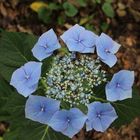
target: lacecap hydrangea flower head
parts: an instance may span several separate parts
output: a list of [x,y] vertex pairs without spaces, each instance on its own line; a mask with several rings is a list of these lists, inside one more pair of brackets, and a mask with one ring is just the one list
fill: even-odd
[[[113,75],[110,81],[110,74],[104,69],[104,65],[108,65],[111,69],[117,62],[117,58],[115,55],[120,48],[120,44],[116,42],[110,37],[104,33],[101,33],[101,35],[97,35],[91,31],[87,30],[83,27],[76,24],[61,35],[60,37],[66,45],[68,49],[67,53],[61,55],[58,53],[62,50],[58,39],[55,33],[52,29],[41,35],[32,50],[33,55],[40,61],[45,60],[42,62],[28,62],[13,72],[10,84],[15,87],[18,93],[28,98],[25,107],[25,117],[31,120],[47,125],[56,131],[60,132],[65,135],[71,138],[81,130],[85,126],[87,131],[94,130],[102,132],[106,131],[109,126],[119,117],[112,103],[119,100],[124,100],[132,97],[132,88],[134,81],[134,72],[127,70],[121,70]],[[50,69],[46,71],[46,75],[41,76],[41,71],[42,63],[51,56],[53,60]],[[36,90],[38,90],[38,85],[43,89],[43,93],[41,93],[41,97]],[[103,89],[103,95],[99,96],[99,91]],[[53,55],[52,53],[58,49],[61,50]],[[50,64],[47,66],[50,67]],[[34,95],[30,94],[34,93]]]

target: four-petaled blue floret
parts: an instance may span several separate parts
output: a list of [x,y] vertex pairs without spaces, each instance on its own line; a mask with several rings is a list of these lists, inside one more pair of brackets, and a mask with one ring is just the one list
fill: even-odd
[[83,114],[80,110],[76,108],[73,108],[69,110],[62,110],[55,113],[51,120],[49,124],[54,130],[62,133],[67,136],[71,138],[80,131],[83,127],[87,118],[87,116]]
[[111,124],[115,119],[117,119],[118,116],[117,115],[114,108],[113,107],[110,103],[102,103],[98,102],[94,102],[88,105],[88,115],[87,113],[88,118],[86,124],[86,130],[88,131],[94,129],[97,131],[104,132]]
[[47,98],[42,96],[38,96],[30,95],[26,102],[25,109],[25,117],[34,121],[40,122],[40,123],[44,124],[48,124],[50,120],[56,111],[58,111],[60,107],[60,101],[55,100],[50,98]]
[[77,23],[76,25],[75,25],[72,27],[62,35],[60,36],[61,38],[66,44],[69,50],[69,51],[73,52],[88,53],[94,53],[95,48],[95,44],[97,36],[97,35],[92,32],[87,30],[83,27],[78,25]]
[[115,74],[114,75],[112,79],[106,86],[106,94],[107,100],[112,101],[123,100],[128,98],[132,98],[132,86],[134,82],[134,71],[122,70],[117,73]]
[[40,61],[41,61],[46,58],[52,55],[55,50],[60,48],[61,46],[59,43],[59,42],[55,33],[52,28],[51,30],[50,28],[50,30],[42,34],[39,38],[37,42],[32,50],[32,52],[34,56],[35,57]]
[[106,63],[109,67],[111,67],[115,65],[117,61],[117,57],[113,54],[117,53],[118,49],[119,51],[120,46],[121,45],[116,42],[111,39],[113,38],[111,38],[107,35],[103,33],[96,39],[96,46],[97,54],[102,62]]
[[20,94],[26,97],[30,95],[32,93],[37,89],[39,78],[40,80],[41,73],[41,69],[42,63],[40,62],[34,62],[32,61],[27,63],[23,66],[22,66],[13,72],[10,83],[10,85],[14,86]]

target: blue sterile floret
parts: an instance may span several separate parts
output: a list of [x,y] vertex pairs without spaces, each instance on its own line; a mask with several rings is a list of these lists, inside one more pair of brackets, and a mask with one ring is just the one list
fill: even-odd
[[121,45],[116,42],[112,40],[113,39],[109,37],[109,36],[104,33],[102,33],[96,40],[96,46],[97,54],[102,62],[106,63],[109,67],[111,67],[115,65],[117,61],[117,57],[113,54],[117,53],[118,49],[119,51],[120,46]]
[[32,61],[27,63],[23,66],[22,66],[13,72],[10,83],[10,85],[14,86],[20,94],[26,97],[28,96],[36,90],[38,86],[38,82],[40,78],[41,73],[41,69],[42,63],[40,62],[36,62]]
[[132,86],[134,82],[134,71],[124,70],[119,71],[118,73],[114,74],[113,78],[112,79],[106,86],[106,94],[107,100],[112,101],[123,100],[128,98],[132,98]]
[[58,111],[60,107],[60,101],[55,100],[50,98],[48,98],[41,96],[36,96],[30,95],[26,102],[25,109],[25,117],[34,121],[40,122],[40,123],[44,124],[48,124],[50,120],[56,111]]
[[95,47],[95,45],[94,47],[96,41],[97,35],[92,32],[87,30],[83,27],[78,25],[77,23],[76,25],[75,25],[65,32],[64,31],[63,35],[60,36],[61,38],[66,44],[69,50],[73,52],[74,50],[74,52],[87,53],[94,53]]
[[86,123],[86,127],[87,131],[94,129],[97,131],[104,132],[111,124],[115,119],[117,119],[118,116],[117,115],[114,108],[113,107],[110,103],[102,103],[98,102],[94,102],[88,105],[88,115],[87,113],[88,118]]
[[69,110],[62,110],[55,113],[51,120],[49,124],[54,130],[62,133],[67,136],[71,138],[80,131],[83,127],[87,118],[87,116],[83,114],[80,110],[76,108],[73,108]]
[[42,34],[39,38],[37,42],[32,50],[32,52],[34,56],[35,57],[40,61],[41,61],[46,58],[52,55],[55,50],[60,48],[61,46],[59,43],[59,42],[55,33],[52,28],[51,30],[50,28],[50,30]]

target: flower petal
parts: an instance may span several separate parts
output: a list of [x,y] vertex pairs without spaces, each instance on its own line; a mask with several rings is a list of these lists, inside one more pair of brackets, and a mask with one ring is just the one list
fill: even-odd
[[25,114],[26,118],[31,119],[31,120],[39,122],[44,124],[48,124],[50,120],[56,111],[58,111],[60,106],[60,102],[53,99],[48,98],[41,96],[36,96],[31,95],[28,99],[25,106]]
[[23,66],[22,66],[18,69],[14,71],[11,78],[10,85],[14,86],[20,94],[26,97],[32,93],[37,89],[38,82],[41,74],[41,69],[42,63],[38,62],[36,62],[32,61],[27,63]]
[[109,66],[110,68],[114,66],[115,65],[117,61],[117,57],[116,56],[112,54],[108,54],[106,57],[106,58],[100,60]]
[[99,131],[104,132],[111,124],[118,116],[117,115],[114,108],[113,107],[110,103],[102,103],[98,102],[94,102],[88,105],[88,119],[86,123],[86,127],[87,131],[94,129],[97,131]]
[[94,48],[95,48],[94,46],[96,41],[97,35],[96,35],[90,31],[86,30],[81,25],[80,27],[77,23],[76,25],[72,27],[61,36],[61,39],[65,42],[68,47],[68,48],[70,51],[74,51],[82,53],[94,53]]
[[39,60],[41,61],[46,58],[50,56],[51,54],[52,56],[53,51],[61,47],[59,43],[56,35],[54,31],[52,30],[54,29],[50,29],[50,30],[42,34],[38,40],[38,42],[37,42],[32,50],[33,55]]

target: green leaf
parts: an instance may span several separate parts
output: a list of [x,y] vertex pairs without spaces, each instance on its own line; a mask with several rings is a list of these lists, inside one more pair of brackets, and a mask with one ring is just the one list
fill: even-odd
[[30,60],[33,60],[33,56],[31,50],[31,49],[35,43],[37,39],[35,36],[24,33],[10,32],[6,32],[4,31],[0,33],[1,36],[0,41],[0,75],[6,79],[8,81],[10,81],[11,75],[15,69],[16,69],[22,65]]
[[43,21],[43,22],[47,24],[52,22],[52,10],[45,7],[43,7],[39,9],[38,14],[39,19]]
[[127,99],[125,100],[112,103],[112,104],[115,108],[115,111],[116,109],[118,115],[118,119],[114,122],[114,126],[121,126],[121,125],[130,123],[133,119],[136,119],[134,118],[140,116],[140,94],[139,96],[138,91],[134,91],[133,94],[133,98]]
[[87,4],[85,0],[78,0],[76,1],[80,6],[85,7]]
[[106,2],[102,5],[102,9],[105,14],[109,17],[113,18],[115,14],[114,11],[114,10],[111,4],[107,2]]
[[106,31],[109,27],[110,26],[106,23],[104,21],[101,25],[101,27],[102,31],[106,32]]
[[47,129],[49,128],[45,125],[26,119],[25,116],[24,110],[25,106],[26,98],[15,92],[13,92],[11,88],[5,80],[1,78],[0,81],[0,120],[9,122],[10,124],[10,128],[9,128],[4,136],[4,140],[57,140],[61,139],[65,140],[69,140],[70,139],[66,137],[61,134],[54,131],[51,128]]
[[95,0],[96,2],[96,3],[100,4],[101,2],[101,0]]
[[114,0],[105,0],[105,2],[110,3],[114,2],[112,1]]
[[61,6],[56,3],[50,3],[49,5],[48,3],[48,8],[51,10],[57,10],[61,9]]
[[75,16],[78,12],[77,8],[75,6],[68,2],[66,2],[63,4],[63,8],[65,9],[65,14],[70,17],[71,17]]

